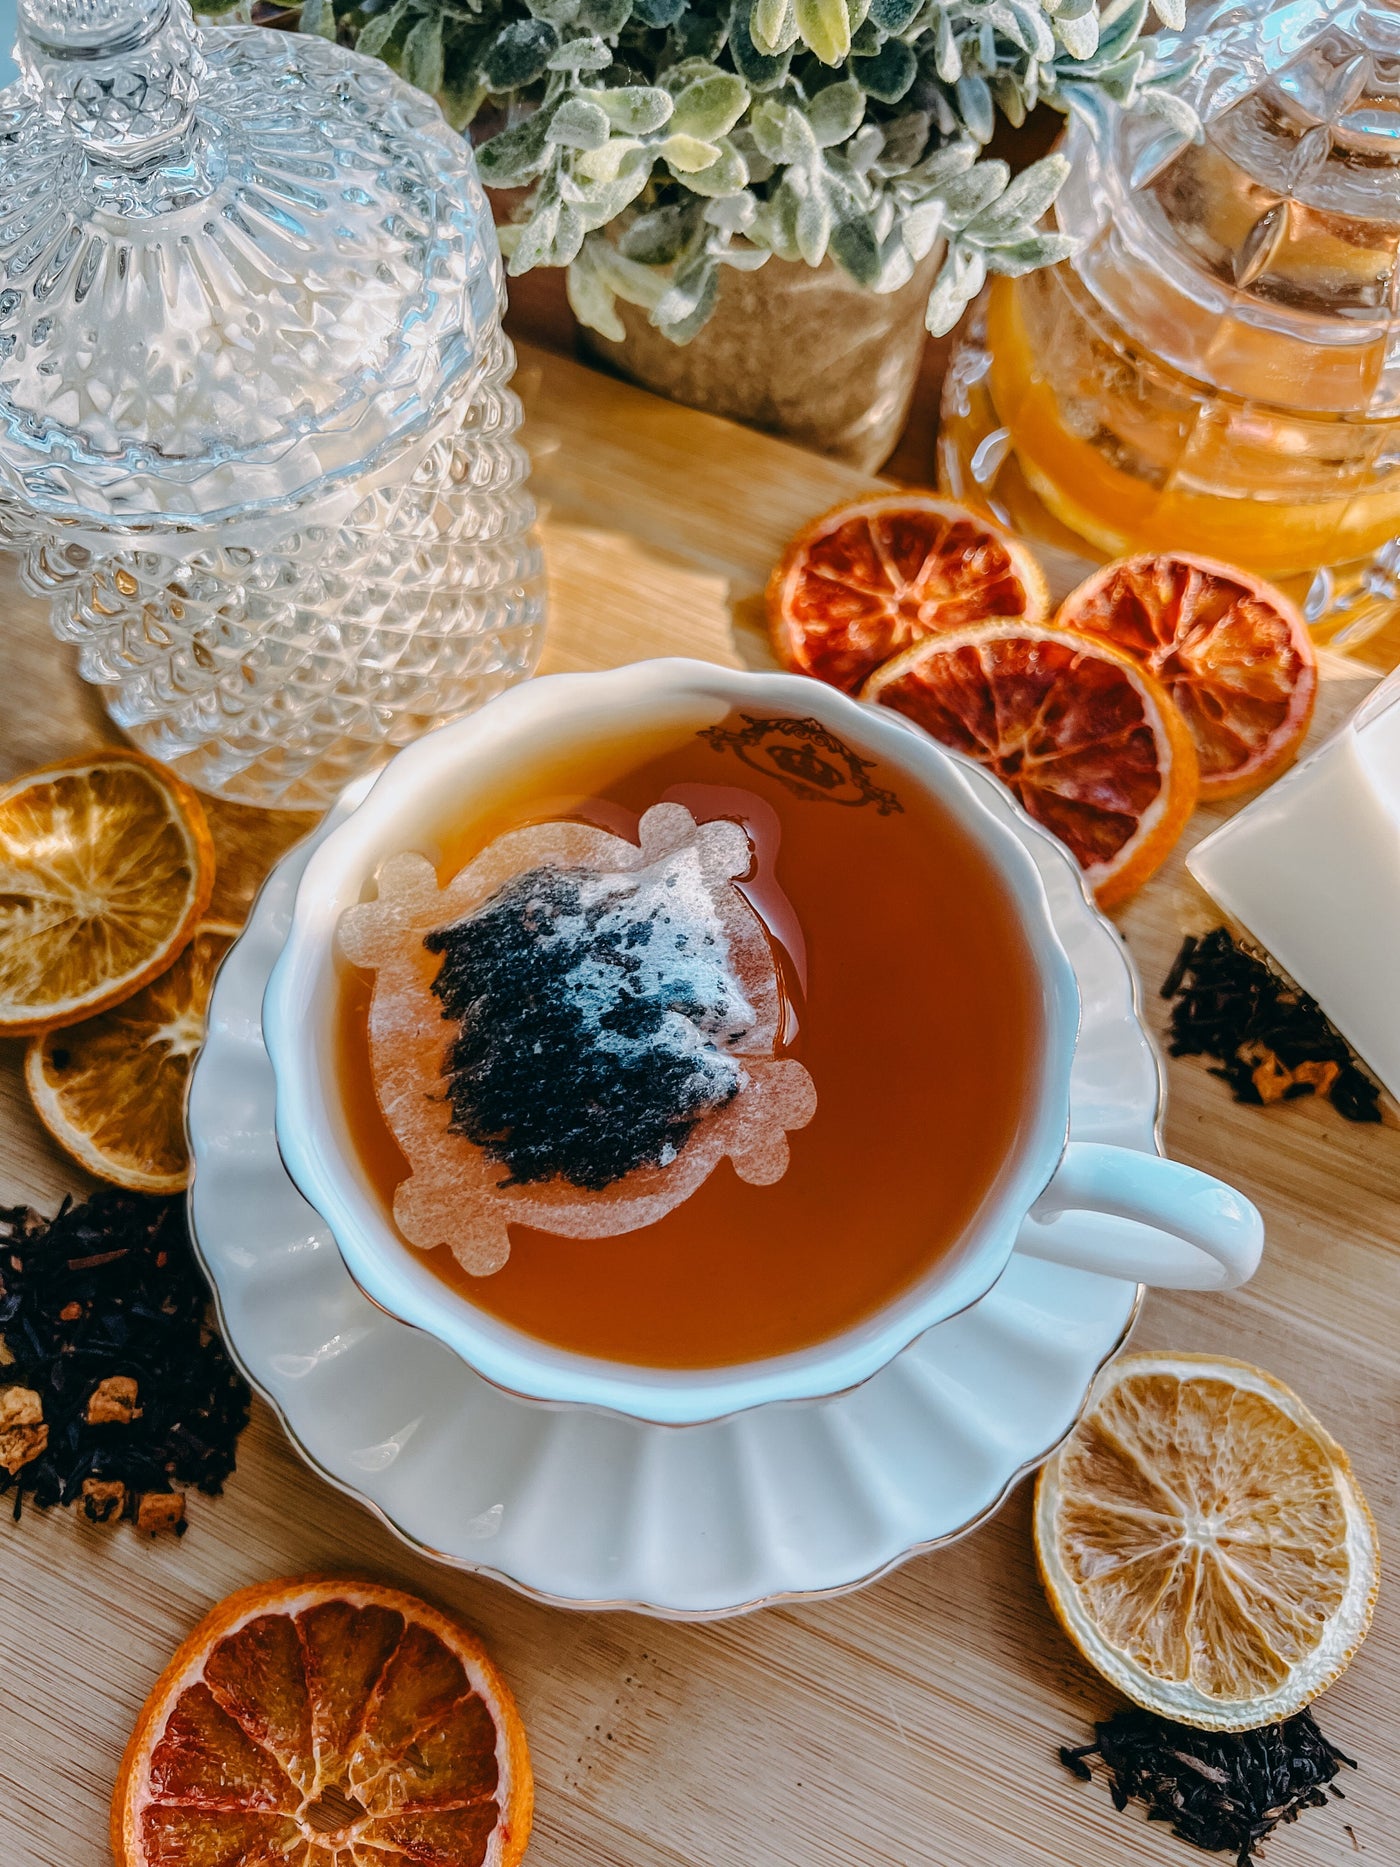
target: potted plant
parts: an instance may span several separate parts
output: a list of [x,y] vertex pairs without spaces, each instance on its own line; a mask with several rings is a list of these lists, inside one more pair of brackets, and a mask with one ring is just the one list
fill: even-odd
[[[999,112],[1016,125],[1040,101],[1063,108],[1141,93],[1188,135],[1195,125],[1143,34],[1147,0],[929,0],[333,0],[303,0],[295,23],[381,57],[440,101],[451,124],[476,136],[481,174],[488,188],[520,191],[500,237],[512,275],[544,265],[567,268],[569,301],[590,346],[632,377],[684,401],[796,437],[869,469],[884,460],[906,417],[925,329],[947,332],[991,271],[1019,274],[1064,257],[1066,238],[1040,225],[1064,174],[1055,154],[1016,174],[984,153]],[[1178,25],[1184,0],[1155,0],[1163,20]]]

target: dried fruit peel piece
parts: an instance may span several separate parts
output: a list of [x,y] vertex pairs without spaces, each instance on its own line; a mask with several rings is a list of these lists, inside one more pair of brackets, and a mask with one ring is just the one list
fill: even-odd
[[1043,1582],[1055,1613],[1085,1657],[1130,1699],[1165,1717],[1202,1728],[1239,1731],[1293,1715],[1338,1678],[1366,1635],[1378,1588],[1379,1552],[1374,1523],[1343,1451],[1284,1383],[1245,1363],[1196,1354],[1123,1356],[1101,1376],[1081,1424],[1043,1469],[1036,1493],[1035,1538]]
[[[337,932],[341,950],[352,963],[376,972],[369,1017],[371,1064],[381,1110],[412,1170],[395,1195],[393,1219],[405,1238],[423,1250],[446,1245],[470,1275],[491,1275],[508,1260],[511,1223],[573,1238],[613,1236],[651,1224],[688,1197],[726,1156],[747,1183],[766,1186],[781,1178],[789,1162],[787,1131],[805,1126],[815,1112],[816,1092],[805,1066],[773,1055],[782,1021],[781,985],[770,941],[756,914],[731,883],[751,866],[749,839],[727,820],[700,825],[681,804],[659,804],[644,813],[636,844],[584,823],[556,822],[528,826],[497,838],[442,889],[428,860],[409,851],[390,858],[379,870],[377,899],[346,910]],[[455,1129],[444,1085],[454,1030],[432,990],[441,960],[424,946],[425,936],[469,916],[516,876],[538,869],[583,869],[605,874],[637,874],[693,850],[729,947],[729,964],[753,1015],[746,1032],[726,1053],[742,1063],[744,1080],[733,1098],[703,1116],[675,1158],[665,1165],[640,1167],[608,1187],[595,1191],[557,1180],[510,1186],[501,1165]]]

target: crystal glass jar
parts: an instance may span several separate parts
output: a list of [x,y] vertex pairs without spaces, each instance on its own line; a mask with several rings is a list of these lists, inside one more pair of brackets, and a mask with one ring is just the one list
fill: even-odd
[[531,671],[543,625],[542,573],[500,312],[504,294],[494,231],[468,145],[448,130],[435,106],[378,64],[320,39],[242,27],[196,29],[186,0],[20,0],[21,83],[0,95],[0,539],[23,552],[26,582],[52,599],[52,619],[122,729],[201,787],[252,803],[325,804],[350,776]]
[[1101,557],[1157,548],[1189,548],[1242,564],[1291,588],[1320,634],[1400,659],[1400,8],[1376,0],[1235,0],[1192,11],[1184,33],[1161,52],[1196,64],[1182,91],[1201,116],[1200,139],[1140,107],[1075,118],[1065,143],[1072,167],[1056,212],[1079,246],[1074,258],[1049,273],[997,282],[980,304],[946,378],[939,479],[950,492],[981,501],[1039,542],[1063,584]]

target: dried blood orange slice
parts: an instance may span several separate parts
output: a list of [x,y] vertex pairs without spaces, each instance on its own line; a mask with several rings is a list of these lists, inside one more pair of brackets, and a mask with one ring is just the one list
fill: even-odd
[[1200,761],[1202,796],[1225,797],[1270,780],[1293,759],[1311,720],[1317,684],[1316,658],[1308,629],[1298,609],[1283,593],[1252,573],[1190,553],[1141,555],[1109,564],[1069,594],[1055,619],[1058,627],[1110,640],[1142,662],[1168,690],[1191,728]]
[[1194,806],[1198,785],[1197,758],[1187,725],[1165,691],[1132,657],[1109,645],[1045,626],[1001,622],[927,638],[877,671],[861,696],[904,715],[943,743],[974,758],[999,776],[1029,813],[1069,846],[1102,906],[1120,903],[1153,873],[1173,847]]
[[1044,575],[1026,546],[984,517],[952,502],[917,493],[886,492],[851,501],[812,522],[794,537],[770,580],[767,599],[773,646],[784,665],[853,693],[885,661],[931,633],[1001,617],[1041,621],[1049,611]]
[[119,1867],[456,1867],[513,1867],[524,1852],[531,1826],[533,1787],[524,1730],[508,1690],[478,1641],[452,1620],[413,1596],[371,1583],[315,1577],[270,1582],[232,1594],[214,1609],[180,1647],[148,1697],[122,1760],[112,1806],[112,1846]]

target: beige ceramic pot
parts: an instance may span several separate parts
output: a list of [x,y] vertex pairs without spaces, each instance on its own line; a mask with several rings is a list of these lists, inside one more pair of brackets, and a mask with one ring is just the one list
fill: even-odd
[[711,318],[690,343],[676,346],[649,322],[645,311],[619,301],[617,308],[627,334],[619,343],[581,327],[581,342],[590,355],[629,380],[685,405],[745,423],[871,472],[890,456],[906,420],[923,350],[925,307],[942,254],[941,242],[899,291],[880,295],[858,286],[829,259],[816,269],[772,257],[755,273],[722,266],[719,300]]

